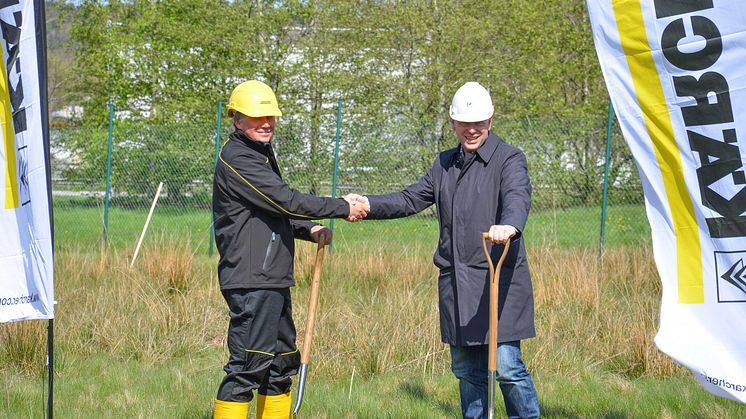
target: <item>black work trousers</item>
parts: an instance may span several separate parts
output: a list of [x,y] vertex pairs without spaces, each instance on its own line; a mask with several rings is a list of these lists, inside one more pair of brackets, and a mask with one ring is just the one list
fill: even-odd
[[278,289],[240,289],[224,290],[223,295],[230,311],[230,318],[227,341],[230,354],[228,362],[224,368],[226,375],[220,385],[217,396],[218,400],[237,402],[248,402],[253,398],[253,390],[257,389],[260,394],[273,396],[288,393],[292,383],[291,376],[297,374],[300,363],[300,354],[295,344],[296,330],[292,318],[291,298],[289,287]]

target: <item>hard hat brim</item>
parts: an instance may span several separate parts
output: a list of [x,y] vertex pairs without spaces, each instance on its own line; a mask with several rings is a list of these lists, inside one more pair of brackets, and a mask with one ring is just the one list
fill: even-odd
[[494,111],[489,113],[477,114],[456,114],[454,113],[450,114],[450,118],[455,121],[462,122],[479,122],[484,121],[489,119],[493,117]]
[[282,112],[277,108],[268,110],[265,112],[251,112],[242,110],[242,108],[233,106],[228,108],[228,116],[232,117],[235,111],[245,116],[256,118],[271,116],[279,117],[282,116]]

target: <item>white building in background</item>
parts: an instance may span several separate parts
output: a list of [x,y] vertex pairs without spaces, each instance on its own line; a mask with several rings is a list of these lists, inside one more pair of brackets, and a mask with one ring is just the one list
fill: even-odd
[[68,120],[79,119],[82,117],[84,110],[82,106],[73,105],[69,105],[62,108],[55,110],[50,113],[50,119],[61,119]]

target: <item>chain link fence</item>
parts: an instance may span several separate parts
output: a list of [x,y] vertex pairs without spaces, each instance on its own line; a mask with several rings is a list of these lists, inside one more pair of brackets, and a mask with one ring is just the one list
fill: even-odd
[[[111,164],[108,164],[108,130],[88,128],[52,130],[52,182],[55,222],[55,245],[59,248],[70,246],[100,246],[105,240],[113,247],[134,246],[144,225],[150,205],[160,182],[164,185],[148,230],[148,237],[167,235],[179,236],[207,247],[211,222],[211,198],[216,128],[203,125],[154,126],[131,123],[113,124]],[[107,206],[107,177],[109,173],[109,190]]]
[[[190,241],[197,252],[211,252],[211,195],[217,136],[215,124],[149,125],[126,120],[113,121],[110,136],[108,127],[52,130],[52,183],[55,219],[55,245],[60,250],[68,247],[97,248],[105,242],[116,248],[134,248],[145,223],[150,205],[160,182],[165,184],[148,229],[147,241],[171,235]],[[337,115],[329,112],[315,131],[299,121],[282,119],[273,141],[284,178],[293,187],[303,192],[329,196],[350,193],[385,193],[400,190],[420,177],[430,166],[437,153],[458,143],[451,133],[435,137],[425,125],[405,122],[341,124],[341,131],[336,131]],[[532,209],[525,235],[528,245],[600,246],[607,123],[603,119],[495,118],[493,131],[526,153],[533,187]],[[644,211],[643,196],[636,168],[618,129],[614,124],[611,155],[608,164],[608,194],[604,241],[606,246],[637,243],[649,239],[649,230]],[[433,248],[438,228],[432,209],[405,220],[335,224],[335,247],[354,246],[353,235],[370,225],[389,234],[388,241],[405,243],[410,236],[421,238],[428,249]],[[220,128],[220,141],[225,141],[230,130],[229,121]],[[339,140],[339,161],[335,179],[335,147]],[[314,134],[319,140],[308,141]],[[111,136],[111,155],[108,149]]]

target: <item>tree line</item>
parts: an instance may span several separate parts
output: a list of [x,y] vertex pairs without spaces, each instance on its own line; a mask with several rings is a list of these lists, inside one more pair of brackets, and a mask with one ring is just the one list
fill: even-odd
[[[447,115],[452,93],[466,81],[477,80],[492,92],[497,120],[530,118],[542,136],[534,139],[548,143],[541,157],[561,171],[577,172],[583,164],[594,190],[598,183],[597,156],[602,155],[608,98],[595,54],[586,7],[583,0],[549,0],[539,3],[528,0],[250,0],[88,0],[72,3],[57,0],[47,6],[62,11],[56,25],[68,36],[59,48],[68,61],[63,103],[77,105],[84,110],[74,125],[106,126],[109,104],[114,104],[120,121],[173,126],[186,123],[215,124],[217,101],[226,101],[235,84],[253,78],[265,81],[277,92],[283,112],[277,146],[294,152],[293,174],[309,178],[314,188],[331,170],[337,99],[342,98],[344,127],[343,156],[353,163],[347,181],[359,182],[380,176],[382,182],[398,177],[410,178],[430,165],[435,152],[454,146]],[[524,138],[506,138],[511,142],[530,141],[531,129],[523,129]],[[72,141],[69,146],[85,152],[86,146]],[[628,156],[620,156],[620,164],[629,164]]]

